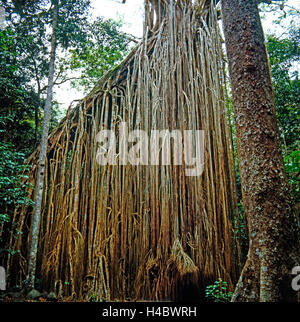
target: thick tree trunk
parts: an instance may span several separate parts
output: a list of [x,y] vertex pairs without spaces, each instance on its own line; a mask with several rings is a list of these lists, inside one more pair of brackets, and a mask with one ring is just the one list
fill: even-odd
[[291,272],[293,267],[299,264],[297,225],[292,209],[287,180],[283,163],[275,110],[274,98],[265,43],[256,0],[222,0],[222,15],[232,89],[241,177],[244,208],[246,213],[249,226],[249,251],[247,260],[241,275],[232,301],[291,301],[296,300],[296,292],[291,289]]
[[51,49],[48,82],[47,95],[44,110],[44,118],[42,136],[40,145],[39,164],[38,163],[37,177],[35,191],[35,204],[33,217],[32,221],[31,232],[30,248],[29,252],[28,265],[27,286],[29,289],[34,288],[35,275],[36,267],[37,251],[39,238],[39,232],[41,212],[41,206],[43,191],[44,175],[45,165],[45,161],[47,149],[49,129],[51,112],[51,106],[53,94],[53,86],[54,74],[56,51],[56,31],[58,15],[58,5],[55,1],[54,9],[52,29]]

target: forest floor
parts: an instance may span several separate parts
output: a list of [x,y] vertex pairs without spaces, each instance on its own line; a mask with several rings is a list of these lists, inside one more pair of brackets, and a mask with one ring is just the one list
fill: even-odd
[[48,293],[44,292],[42,293],[34,289],[27,293],[23,290],[19,289],[20,290],[11,290],[9,289],[5,291],[0,291],[0,302],[52,302],[65,301],[69,301],[67,300],[62,300],[57,297],[53,292]]

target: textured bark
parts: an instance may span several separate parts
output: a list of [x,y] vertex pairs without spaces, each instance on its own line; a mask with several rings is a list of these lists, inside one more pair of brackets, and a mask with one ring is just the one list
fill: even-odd
[[299,264],[299,259],[297,233],[297,224],[293,213],[286,176],[281,153],[281,147],[275,112],[274,96],[264,38],[256,0],[243,1],[239,0],[222,0],[222,16],[232,89],[241,177],[242,184],[243,202],[249,226],[249,251],[247,260],[234,294],[233,301],[291,301],[296,300],[296,294],[291,287],[291,272],[293,267]]
[[37,177],[35,191],[35,204],[33,217],[31,231],[30,247],[28,259],[28,264],[27,287],[30,288],[34,288],[37,253],[39,234],[41,212],[41,208],[43,192],[45,165],[46,154],[47,150],[49,130],[51,111],[51,106],[53,94],[53,86],[54,74],[56,51],[56,30],[58,15],[58,5],[55,1],[52,27],[53,29],[52,33],[51,46],[49,70],[47,94],[44,110],[44,119],[42,136],[40,146],[39,161],[37,173]]

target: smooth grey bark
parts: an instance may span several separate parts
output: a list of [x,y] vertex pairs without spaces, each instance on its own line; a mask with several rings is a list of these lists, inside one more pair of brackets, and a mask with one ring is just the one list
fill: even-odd
[[55,69],[56,47],[57,44],[56,39],[56,32],[58,17],[58,4],[56,0],[54,4],[53,15],[52,30],[51,47],[50,58],[47,93],[44,109],[44,117],[43,128],[40,146],[39,162],[37,171],[37,175],[35,191],[35,204],[31,227],[30,250],[29,248],[27,278],[26,285],[28,289],[34,288],[38,245],[39,239],[39,234],[41,211],[42,195],[43,197],[44,180],[45,162],[47,150],[49,130],[53,92],[54,73]]
[[263,32],[256,0],[222,0],[222,17],[229,68],[233,100],[243,199],[243,203],[249,227],[249,249],[248,256],[233,297],[233,301],[260,301],[264,302],[291,301],[296,301],[297,294],[291,287],[292,278],[291,273],[293,267],[299,265],[299,243],[296,217],[293,211],[286,175],[281,153],[281,146],[275,111],[274,95]]

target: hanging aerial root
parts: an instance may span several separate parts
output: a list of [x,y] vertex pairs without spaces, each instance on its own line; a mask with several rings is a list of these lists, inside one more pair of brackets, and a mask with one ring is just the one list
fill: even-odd
[[182,246],[181,242],[177,239],[176,239],[172,247],[171,252],[170,260],[168,262],[168,266],[172,265],[174,263],[181,277],[189,273],[193,273],[197,274],[199,270],[197,266],[194,263],[190,256],[185,253]]

